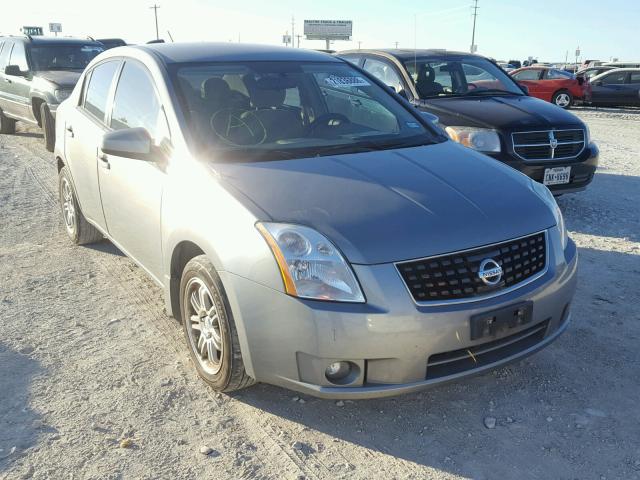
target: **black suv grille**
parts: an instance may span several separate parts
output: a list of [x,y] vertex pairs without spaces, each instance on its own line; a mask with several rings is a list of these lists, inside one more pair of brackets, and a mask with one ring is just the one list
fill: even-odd
[[558,130],[519,132],[512,133],[514,151],[517,155],[526,160],[544,160],[572,158],[576,156],[583,150],[585,143],[585,134],[583,129],[572,129],[570,130]]
[[[416,302],[427,302],[452,301],[487,295],[516,285],[544,271],[546,264],[546,235],[544,231],[526,237],[465,251],[435,257],[399,263],[396,265],[401,276]],[[495,285],[487,285],[477,274],[484,259],[491,259],[498,263],[503,271],[501,281]]]

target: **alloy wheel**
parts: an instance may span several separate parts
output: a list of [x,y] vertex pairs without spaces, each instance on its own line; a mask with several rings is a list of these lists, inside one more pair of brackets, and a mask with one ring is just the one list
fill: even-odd
[[72,188],[69,182],[66,178],[62,178],[62,206],[64,222],[68,232],[72,234],[75,232],[76,224],[76,211]]
[[556,100],[555,102],[557,106],[559,106],[563,108],[569,106],[570,102],[570,96],[566,93],[561,93],[557,95]]
[[184,292],[185,298],[185,311],[188,316],[187,329],[191,347],[197,358],[200,365],[207,374],[215,375],[221,370],[224,345],[221,332],[219,314],[212,294],[208,286],[199,277],[193,277],[187,284]]

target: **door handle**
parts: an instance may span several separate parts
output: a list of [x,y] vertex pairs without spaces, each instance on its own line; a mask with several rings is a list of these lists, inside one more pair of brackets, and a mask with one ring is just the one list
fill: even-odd
[[102,153],[103,154],[99,154],[98,159],[99,157],[101,167],[107,169],[107,170],[110,169],[110,164],[108,158],[108,157],[106,154]]
[[68,132],[70,137],[73,138],[74,136],[74,132],[72,126],[71,127],[70,125],[66,127],[66,131]]

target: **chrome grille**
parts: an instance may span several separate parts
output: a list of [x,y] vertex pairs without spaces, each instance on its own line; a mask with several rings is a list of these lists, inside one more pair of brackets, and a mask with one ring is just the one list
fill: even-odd
[[544,160],[567,159],[574,158],[580,154],[585,146],[585,132],[581,129],[568,129],[566,130],[544,130],[538,131],[516,132],[512,133],[512,141],[515,154],[524,160],[532,161],[539,160]]

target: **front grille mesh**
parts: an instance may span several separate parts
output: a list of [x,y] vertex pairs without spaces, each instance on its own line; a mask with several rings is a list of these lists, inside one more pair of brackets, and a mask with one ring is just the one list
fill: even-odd
[[509,336],[478,345],[458,350],[431,355],[428,359],[427,364],[426,376],[427,380],[445,377],[493,364],[530,348],[541,342],[545,337],[549,322],[548,318],[545,321]]
[[[526,160],[540,160],[563,159],[572,158],[576,156],[583,150],[585,143],[585,132],[581,129],[570,129],[568,130],[550,130],[512,133],[512,138],[514,151],[517,155]],[[556,145],[554,149],[552,145]]]
[[[462,252],[401,263],[397,264],[398,271],[416,302],[427,302],[461,300],[485,295],[514,286],[543,271],[546,264],[546,235],[544,231],[526,237]],[[486,259],[493,259],[503,268],[503,274],[501,282],[493,286],[486,285],[477,275],[481,262]]]

